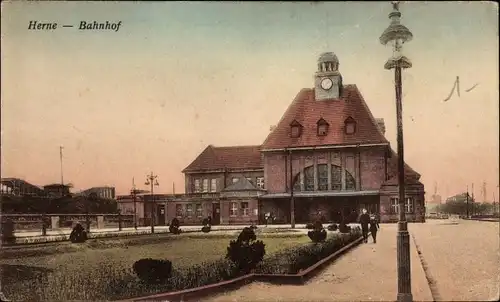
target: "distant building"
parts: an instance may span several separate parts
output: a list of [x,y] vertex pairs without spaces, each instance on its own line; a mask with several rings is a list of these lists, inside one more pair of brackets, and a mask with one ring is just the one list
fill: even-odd
[[56,197],[61,196],[66,196],[71,195],[70,188],[72,188],[72,186],[71,185],[57,184],[51,184],[43,186],[44,190],[47,195]]
[[24,196],[45,197],[46,195],[46,191],[40,187],[27,182],[24,180],[17,178],[2,178],[1,181],[0,191],[3,195],[20,196]]
[[89,197],[93,197],[101,199],[115,199],[115,188],[113,187],[108,186],[104,186],[102,187],[93,187],[82,191],[82,192],[78,193],[78,195]]

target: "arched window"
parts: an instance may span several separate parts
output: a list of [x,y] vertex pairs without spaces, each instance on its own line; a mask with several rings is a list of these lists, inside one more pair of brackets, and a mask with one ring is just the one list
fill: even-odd
[[[340,166],[332,165],[331,168],[331,189],[334,191],[342,191],[342,173],[345,173],[346,190],[356,190],[356,182],[354,177],[347,170],[343,170]],[[328,164],[317,164],[317,171],[318,191],[324,191],[328,190]],[[303,176],[304,191],[314,191],[314,166],[310,166],[305,168],[302,172]],[[302,191],[300,173],[295,175],[293,182],[293,190],[296,192]]]
[[346,134],[350,135],[355,133],[356,131],[356,124],[355,120],[351,117],[349,117],[345,120],[344,125],[345,134]]

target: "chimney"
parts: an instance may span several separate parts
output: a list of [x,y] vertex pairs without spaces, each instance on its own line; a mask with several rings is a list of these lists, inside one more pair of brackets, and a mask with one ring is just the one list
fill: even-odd
[[270,129],[270,132],[274,131],[274,130],[276,127],[276,125],[271,125],[269,131]]
[[382,134],[385,136],[385,131],[386,131],[384,119],[382,118],[376,118],[377,125]]

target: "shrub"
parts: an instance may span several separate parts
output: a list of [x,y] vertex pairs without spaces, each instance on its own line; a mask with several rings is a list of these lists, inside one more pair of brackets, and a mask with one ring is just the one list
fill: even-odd
[[306,225],[306,229],[314,229],[314,224],[312,223],[307,223]]
[[169,232],[173,234],[179,234],[181,233],[180,224],[179,220],[177,218],[173,218],[171,222],[169,228]]
[[331,224],[326,228],[330,231],[337,231],[338,229],[338,225],[334,223],[332,224]]
[[143,281],[149,283],[155,283],[163,281],[171,277],[172,271],[172,265],[171,261],[167,260],[159,260],[149,258],[145,259],[141,259],[135,262],[133,266],[133,269],[137,276]]
[[14,223],[11,219],[7,219],[1,223],[2,244],[3,243],[10,244],[14,244],[16,240],[14,233]]
[[82,243],[86,241],[87,239],[87,233],[83,227],[80,223],[77,223],[73,228],[71,233],[70,234],[70,241],[73,243]]
[[202,225],[205,226],[211,226],[212,224],[211,217],[206,217],[208,218],[204,218],[202,222]]
[[308,232],[308,236],[311,240],[312,241],[316,243],[325,241],[327,236],[327,232],[323,229],[321,230],[313,230]]
[[359,229],[355,228],[350,234],[337,234],[329,238],[323,244],[310,244],[293,247],[274,254],[267,258],[257,266],[256,271],[257,273],[268,274],[296,274],[334,253],[344,246],[350,243],[360,237],[361,233]]
[[316,222],[315,220],[314,227],[313,229],[316,230],[323,230],[323,226],[321,221],[317,220]]
[[342,233],[347,233],[351,232],[351,227],[345,224],[346,223],[341,223],[339,226],[339,231]]
[[256,236],[254,230],[249,227],[245,227],[239,235],[237,240],[231,240],[227,250],[226,258],[231,260],[236,266],[241,273],[248,273],[256,267],[258,263],[262,261],[265,254],[265,245],[261,240],[256,240]]
[[207,225],[203,226],[201,230],[203,231],[201,232],[208,233],[211,231],[211,227],[210,225]]
[[316,243],[325,241],[326,237],[327,237],[327,233],[323,228],[322,222],[318,220],[313,224],[313,230],[312,230],[308,232],[308,236],[311,240],[312,241]]

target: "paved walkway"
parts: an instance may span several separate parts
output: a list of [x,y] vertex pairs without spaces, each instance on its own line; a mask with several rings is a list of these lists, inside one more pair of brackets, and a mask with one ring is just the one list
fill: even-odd
[[500,296],[500,224],[488,221],[460,220],[455,221],[432,221],[419,225],[410,225],[410,232],[414,237],[423,258],[426,262],[428,273],[435,282],[435,289],[438,301],[497,301]]
[[[362,244],[337,260],[309,281],[307,285],[298,286],[290,285],[272,285],[265,283],[255,282],[236,290],[203,300],[211,302],[246,301],[322,301],[395,301],[397,297],[397,280],[396,243],[397,225],[393,224],[382,225],[377,244],[373,244],[371,240],[366,244]],[[415,246],[411,239],[411,245],[412,289],[414,301],[434,301]]]

